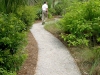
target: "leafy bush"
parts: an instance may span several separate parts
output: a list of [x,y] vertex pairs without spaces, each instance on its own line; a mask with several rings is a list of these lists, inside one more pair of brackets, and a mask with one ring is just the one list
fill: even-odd
[[34,7],[36,6],[22,6],[26,4],[28,0],[24,0],[20,1],[20,0],[15,1],[11,0],[7,1],[6,0],[2,0],[0,4],[1,4],[0,10],[1,8],[0,15],[0,75],[16,75],[16,71],[19,70],[19,69],[23,63],[27,56],[27,54],[25,52],[25,48],[27,41],[26,37],[27,33],[27,32],[37,16],[36,15],[36,10],[38,9]]
[[56,12],[54,8],[50,8],[49,11],[52,15],[56,15]]
[[73,2],[76,2],[76,0],[61,0],[57,2],[56,3],[54,7],[55,13],[55,15],[63,15],[68,11],[65,9],[72,5]]
[[22,39],[25,38],[26,35],[24,31],[25,31],[25,25],[22,21],[17,18],[12,14],[8,15],[2,15],[1,13],[0,18],[0,29],[1,27],[0,32],[1,32],[0,35],[0,40],[1,38],[0,42],[0,46],[1,50],[4,50],[9,49],[11,54],[15,53],[18,48],[22,43],[23,45],[23,41],[24,43],[26,39]]
[[36,19],[40,20],[42,16],[42,9],[41,8],[37,10],[37,14],[35,15],[37,15]]
[[34,6],[26,6],[24,7],[20,6],[22,7],[18,8],[16,12],[18,16],[26,25],[26,30],[28,30],[32,24],[35,20],[35,19],[37,16],[36,17],[37,12],[37,8]]
[[82,69],[82,73],[86,74],[83,72],[85,72],[89,75],[99,75],[100,73],[100,68],[99,70],[100,66],[100,46],[97,46],[91,49],[92,50],[88,49],[82,50],[79,55],[80,55],[81,63],[80,61],[81,65],[80,63],[81,67],[80,65],[81,69],[85,68],[84,69],[83,71]]
[[63,3],[59,3],[57,4],[56,4],[54,8],[56,12],[54,13],[57,15],[61,15],[64,7]]
[[[9,51],[7,52],[7,50],[5,52],[2,52],[0,53],[1,55],[0,55],[0,67],[2,67],[3,70],[0,70],[0,75],[15,75],[11,73],[18,71],[23,63],[23,61],[25,61],[26,57],[28,56],[22,52],[22,50],[20,51],[19,52],[17,51],[17,53],[13,55],[11,55],[8,53]],[[5,74],[6,72],[7,74]],[[6,52],[7,52],[7,53]],[[1,53],[2,53],[2,54]]]
[[71,45],[78,46],[76,45],[81,45],[81,46],[83,45],[88,46],[89,44],[93,45],[92,44],[94,45],[95,43],[99,43],[100,33],[99,28],[100,30],[100,20],[99,22],[100,18],[100,5],[99,3],[100,1],[96,0],[95,1],[93,0],[89,0],[91,1],[80,3],[81,2],[77,3],[74,3],[72,7],[71,5],[67,10],[68,11],[64,16],[64,18],[60,21],[59,25],[64,32],[64,33],[61,34],[62,38],[64,38],[64,40],[68,42],[69,46]]
[[[61,37],[66,41],[67,41],[68,45],[70,46],[74,45],[72,46],[79,46],[77,47],[82,46],[80,47],[89,46],[91,48],[96,45],[100,44],[100,1],[98,0],[90,0],[86,2],[84,2],[74,3],[73,5],[68,8],[67,7],[67,12],[60,21],[59,23],[59,27],[64,31],[61,33]],[[99,75],[100,73],[100,48],[95,48],[97,49],[93,49],[88,51],[83,50],[86,52],[83,54],[81,54],[83,58],[84,62],[88,62],[89,63],[88,74],[91,75]]]
[[[11,72],[9,71],[13,72],[19,69],[23,61],[25,60],[26,56],[27,55],[23,54],[24,52],[24,48],[26,41],[26,36],[25,27],[26,29],[24,22],[23,22],[14,15],[16,14],[7,14],[9,15],[5,14],[0,14],[0,33],[1,31],[0,36],[0,40],[1,38],[0,43],[0,66],[3,70],[7,70],[5,71],[4,72],[8,71],[6,72]],[[2,74],[2,70],[0,70],[0,74]],[[9,75],[11,75],[10,73]]]
[[8,72],[2,68],[0,68],[0,75],[17,75],[16,72]]

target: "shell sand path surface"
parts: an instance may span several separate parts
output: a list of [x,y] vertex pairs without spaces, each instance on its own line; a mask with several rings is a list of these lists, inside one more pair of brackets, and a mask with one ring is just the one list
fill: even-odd
[[39,51],[38,52],[38,58],[36,70],[35,73],[36,71],[35,75],[81,75],[80,71],[75,62],[73,58],[66,47],[61,43],[63,42],[61,42],[55,37],[47,31],[45,30],[43,25],[40,25],[43,23],[36,23],[34,24],[33,25],[31,29],[30,29],[35,38],[37,42]]

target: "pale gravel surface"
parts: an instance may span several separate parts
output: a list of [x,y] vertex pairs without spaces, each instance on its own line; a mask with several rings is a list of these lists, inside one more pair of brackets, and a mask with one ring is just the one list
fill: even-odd
[[31,31],[35,38],[38,44],[39,51],[38,52],[38,59],[37,64],[36,71],[35,75],[81,75],[81,74],[78,67],[77,66],[74,60],[70,54],[68,50],[62,43],[63,42],[61,42],[55,37],[47,31],[44,29],[43,25],[40,24],[42,23],[36,23],[36,25],[35,23],[31,29]]

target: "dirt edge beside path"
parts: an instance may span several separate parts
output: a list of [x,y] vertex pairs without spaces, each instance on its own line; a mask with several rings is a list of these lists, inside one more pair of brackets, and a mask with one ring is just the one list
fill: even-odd
[[26,48],[26,49],[28,53],[28,58],[27,59],[22,66],[22,67],[19,71],[17,75],[34,75],[36,66],[37,64],[38,50],[37,42],[36,41],[34,37],[31,32],[29,32],[28,37],[28,44]]

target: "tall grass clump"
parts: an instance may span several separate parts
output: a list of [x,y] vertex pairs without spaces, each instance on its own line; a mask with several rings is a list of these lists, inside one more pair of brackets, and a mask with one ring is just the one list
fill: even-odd
[[73,4],[71,3],[78,1],[76,0],[58,0],[54,2],[56,3],[55,4],[53,9],[55,10],[54,14],[57,15],[61,15],[61,16],[65,14],[67,12],[66,8],[67,8]]
[[6,14],[13,13],[15,12],[18,7],[20,7],[20,5],[24,5],[28,4],[28,0],[0,0],[0,11],[6,13]]
[[48,31],[52,33],[53,34],[57,34],[61,32],[61,31],[58,26],[57,24],[58,20],[53,19],[53,20],[50,21],[49,19],[49,22],[46,23],[44,28]]

